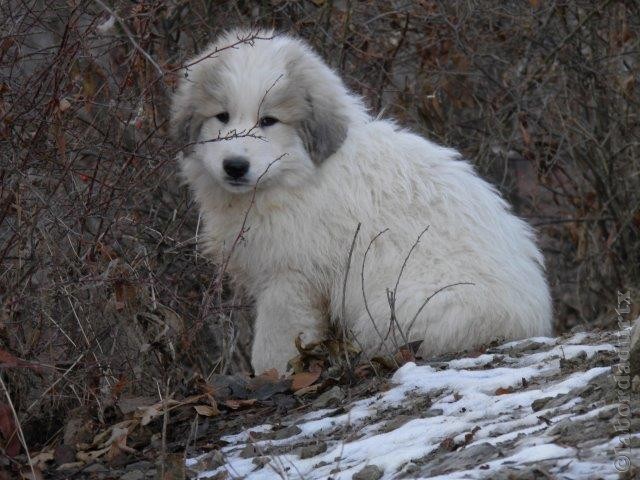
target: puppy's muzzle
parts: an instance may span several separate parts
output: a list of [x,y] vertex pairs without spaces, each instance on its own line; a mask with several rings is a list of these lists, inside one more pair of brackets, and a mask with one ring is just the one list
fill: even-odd
[[223,168],[224,172],[229,176],[229,180],[237,182],[242,180],[249,170],[250,166],[250,162],[246,158],[237,156],[239,157],[233,157],[227,158],[223,160]]

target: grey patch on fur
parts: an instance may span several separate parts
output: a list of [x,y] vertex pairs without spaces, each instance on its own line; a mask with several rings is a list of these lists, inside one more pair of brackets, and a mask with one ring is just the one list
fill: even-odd
[[183,151],[187,155],[191,153],[193,149],[193,143],[197,141],[204,118],[196,114],[193,91],[198,86],[185,84],[189,80],[185,78],[181,82],[179,89],[174,95],[171,110],[171,135],[174,141]]
[[205,105],[213,99],[222,104],[224,100],[221,85],[221,81],[215,70],[209,69],[205,72],[200,72],[192,78],[186,77],[181,80],[180,86],[173,99],[171,113],[172,118],[171,133],[174,140],[181,148],[186,155],[192,153],[194,144],[199,140],[201,129],[206,117],[198,112],[199,106]]
[[[302,88],[305,93],[299,100],[304,102],[308,110],[301,121],[299,129],[300,136],[313,162],[319,164],[337,151],[347,136],[349,118],[343,112],[343,106],[339,104],[333,91],[334,85],[323,74],[318,75],[315,65],[309,65],[309,52],[289,62],[287,68],[292,84]],[[321,60],[317,63],[321,65]]]
[[180,145],[183,152],[188,155],[193,152],[194,144],[198,141],[204,118],[192,112],[185,117],[180,124],[176,123],[173,128],[174,130],[173,137],[175,142]]
[[347,118],[341,115],[336,111],[332,109],[330,110],[320,103],[308,97],[307,101],[311,104],[311,115],[301,122],[300,131],[302,140],[314,163],[318,164],[336,152],[347,136]]

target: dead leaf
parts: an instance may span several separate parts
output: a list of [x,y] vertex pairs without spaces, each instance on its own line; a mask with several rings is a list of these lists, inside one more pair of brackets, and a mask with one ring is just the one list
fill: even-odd
[[278,372],[275,368],[274,368],[262,372],[259,376],[259,377],[263,377],[267,379],[272,381],[276,381],[279,380],[280,376]]
[[94,437],[93,445],[99,448],[105,447],[111,445],[115,441],[116,441],[123,435],[127,435],[131,430],[137,426],[138,422],[137,420],[128,420],[121,422],[114,425]]
[[242,407],[246,407],[254,405],[256,403],[256,399],[238,399],[240,400],[233,399],[229,399],[224,402],[226,406],[230,408],[235,410],[240,408]]
[[371,358],[371,362],[377,364],[384,369],[393,371],[397,369],[399,366],[395,358],[388,356],[378,356]]
[[201,393],[215,396],[217,390],[211,385],[199,374],[195,374],[193,378],[189,382],[193,389]]
[[111,396],[114,400],[119,398],[122,393],[127,385],[129,384],[129,382],[126,376],[121,376],[121,377],[117,382],[111,389]]
[[76,454],[76,458],[81,461],[87,463],[95,460],[99,458],[109,451],[110,447],[89,451],[80,451]]
[[14,417],[11,409],[7,404],[0,402],[0,434],[5,442],[4,445],[5,454],[10,457],[16,456],[21,451],[21,445],[18,436]]
[[216,416],[220,414],[220,412],[217,407],[216,407],[209,405],[195,405],[194,408],[198,414],[203,416],[208,417]]
[[531,146],[532,142],[531,136],[525,124],[521,121],[519,124],[519,126],[524,145],[527,146]]
[[3,368],[11,367],[15,367],[18,365],[19,359],[5,350],[0,349],[0,367],[5,367]]
[[295,391],[294,394],[296,396],[300,396],[318,391],[321,386],[321,384],[315,384],[300,389]]
[[208,400],[214,408],[216,405],[216,401],[211,395],[197,394],[186,398],[180,401],[173,399],[169,399],[165,401],[161,401],[145,407],[138,407],[134,415],[134,418],[139,420],[142,426],[148,425],[152,420],[159,416],[164,414],[165,408],[168,411],[178,407],[200,403],[204,400]]
[[54,460],[54,452],[51,450],[45,450],[31,456],[31,463],[35,468],[40,469],[46,468],[46,463]]
[[137,295],[137,290],[136,286],[128,282],[124,281],[117,281],[114,286],[115,294],[115,308],[118,310],[122,310],[128,305],[130,305]]
[[58,471],[71,470],[75,470],[84,466],[84,462],[80,461],[75,461],[77,462],[72,462],[61,464],[57,469]]
[[125,453],[136,453],[135,449],[127,446],[127,439],[129,430],[125,428],[114,428],[111,438],[109,439],[110,445],[109,449],[106,454],[105,457],[107,461],[111,462],[121,456]]
[[21,359],[8,352],[4,350],[0,349],[0,368],[25,368],[35,371],[33,372],[39,373],[42,371],[42,367],[40,366]]
[[20,472],[21,478],[24,480],[43,480],[43,476],[41,471],[35,467],[31,468],[27,466],[22,468]]
[[415,362],[416,359],[413,353],[409,349],[405,349],[403,348],[398,351],[395,356],[399,364],[402,365],[409,362]]
[[361,378],[366,378],[374,372],[373,367],[372,365],[368,364],[362,364],[364,365],[359,365],[355,367],[354,373],[356,377]]
[[464,441],[464,445],[468,445],[473,440],[476,433],[476,432],[480,430],[480,427],[476,426],[469,432],[465,434]]
[[502,387],[500,387],[495,391],[495,395],[502,395],[509,394],[513,392],[513,388],[511,387],[506,388]]
[[59,101],[58,108],[60,112],[64,112],[65,111],[71,107],[71,103],[65,98],[64,98]]
[[321,371],[317,371],[315,372],[303,372],[292,375],[292,384],[291,389],[295,392],[306,387],[308,387],[318,380],[320,377]]
[[153,405],[145,407],[139,407],[134,415],[135,417],[140,419],[140,424],[144,426],[149,424],[153,419],[165,413],[164,412],[165,405],[168,410],[177,405],[186,404],[185,402],[179,402],[173,399],[170,399],[165,402],[159,402]]
[[453,437],[447,437],[439,445],[441,449],[451,452],[457,449],[457,445],[456,445],[454,440]]

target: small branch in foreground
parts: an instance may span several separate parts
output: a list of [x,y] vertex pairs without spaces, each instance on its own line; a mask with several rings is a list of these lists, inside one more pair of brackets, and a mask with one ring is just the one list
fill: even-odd
[[[355,231],[351,244],[349,251],[348,256],[343,283],[342,299],[341,310],[341,316],[340,321],[343,332],[343,339],[346,339],[346,294],[348,278],[350,267],[355,246],[359,232],[361,227],[361,223],[359,222]],[[349,356],[347,351],[345,348],[345,359],[350,369],[351,367]]]
[[163,68],[152,58],[150,54],[145,51],[138,43],[124,21],[110,8],[100,0],[94,0],[99,6],[116,20],[123,30],[131,43],[135,49],[145,57],[149,63],[153,65],[162,78],[165,74]]
[[444,286],[437,290],[425,300],[416,313],[409,325],[407,329],[407,334],[409,333],[415,322],[422,311],[433,297],[445,290],[451,287],[462,285],[475,285],[474,283],[468,282],[459,282]]

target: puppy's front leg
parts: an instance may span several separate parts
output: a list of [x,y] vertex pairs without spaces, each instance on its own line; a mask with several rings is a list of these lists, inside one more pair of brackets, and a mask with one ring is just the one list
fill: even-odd
[[321,311],[312,307],[312,300],[303,282],[296,278],[278,278],[277,280],[269,282],[269,286],[259,295],[256,301],[256,307],[257,311],[253,346],[252,351],[252,365],[255,373],[259,374],[268,369],[275,368],[281,373],[285,373],[287,362],[298,354],[295,346],[295,339],[300,333],[304,343],[321,340],[326,332],[326,326]]

